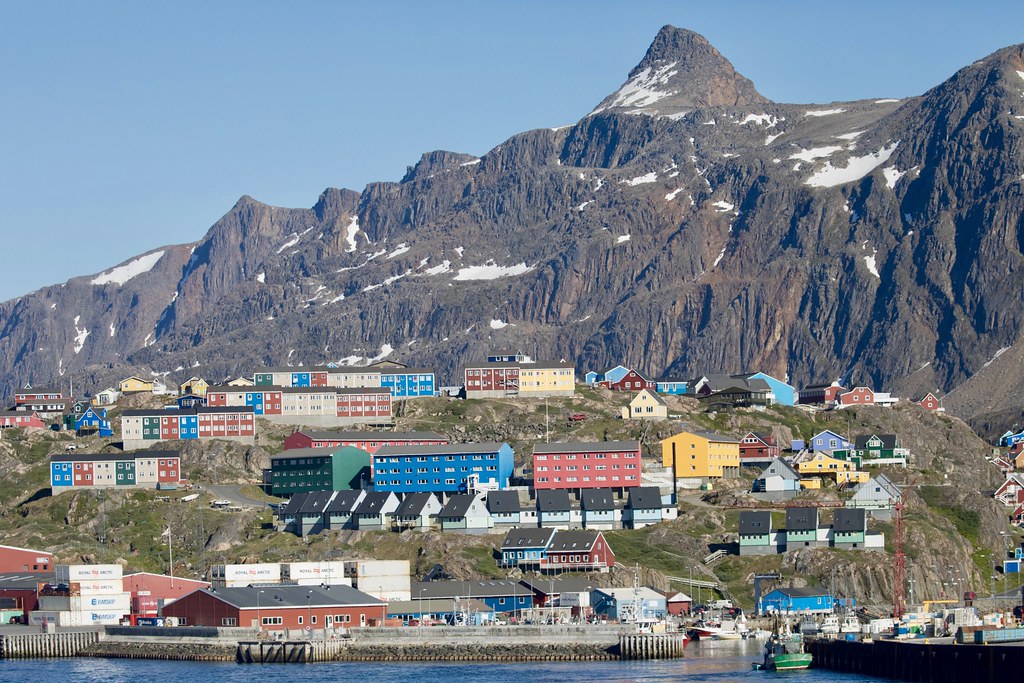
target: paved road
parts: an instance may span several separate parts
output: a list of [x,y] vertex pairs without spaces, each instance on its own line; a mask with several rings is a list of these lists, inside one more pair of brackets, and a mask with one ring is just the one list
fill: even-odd
[[215,500],[228,500],[233,505],[244,507],[252,507],[263,508],[267,506],[266,502],[248,497],[242,493],[240,485],[204,485],[205,488]]

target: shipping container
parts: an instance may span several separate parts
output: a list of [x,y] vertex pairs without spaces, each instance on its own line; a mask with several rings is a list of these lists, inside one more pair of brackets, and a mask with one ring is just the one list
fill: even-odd
[[1012,628],[990,629],[976,631],[974,634],[974,640],[975,644],[1007,643],[1024,641],[1024,628]]
[[410,576],[410,563],[406,560],[359,560],[357,561],[346,561],[345,565],[346,575],[356,578],[363,576]]
[[94,612],[118,612],[123,615],[131,613],[131,594],[126,592],[116,594],[76,596],[71,598],[71,611]]
[[98,580],[72,581],[69,585],[72,592],[76,592],[83,595],[92,594],[105,594],[120,593],[124,591],[123,580],[119,579],[115,580]]
[[122,565],[114,564],[93,564],[89,565],[56,565],[55,570],[56,582],[65,584],[91,580],[108,580],[115,579],[119,580],[123,578]]
[[564,592],[560,594],[559,606],[564,607],[590,607],[590,592]]
[[[318,585],[322,583],[333,585],[340,585],[345,577],[345,561],[326,561],[322,562],[294,562],[281,564],[281,580],[304,585]],[[316,583],[305,583],[313,579]],[[352,585],[348,581],[345,585]]]
[[75,627],[84,625],[82,613],[66,611],[36,610],[29,613],[29,625],[38,626],[42,626],[44,619],[47,624],[55,624],[59,627]]
[[352,579],[345,577],[336,577],[331,579],[315,578],[291,580],[287,582],[304,586],[318,586],[322,585],[339,586],[352,586]]
[[355,587],[360,591],[386,601],[411,599],[411,578],[407,576],[366,576],[358,577],[355,582]]
[[281,565],[277,563],[263,563],[261,564],[239,564],[217,565],[212,566],[210,570],[210,581],[215,586],[239,587],[254,584],[280,583],[281,577]]

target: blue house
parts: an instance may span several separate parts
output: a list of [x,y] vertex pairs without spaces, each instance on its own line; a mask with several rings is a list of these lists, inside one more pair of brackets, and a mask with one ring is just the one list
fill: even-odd
[[501,545],[501,558],[498,564],[503,567],[519,567],[527,570],[539,568],[541,563],[546,557],[546,552],[556,532],[553,528],[515,528],[508,531]]
[[505,443],[472,443],[458,444],[400,446],[383,446],[373,454],[373,486],[375,491],[391,491],[397,493],[429,492],[438,493],[466,493],[482,484],[491,484],[500,489],[507,488],[514,467],[512,447]]
[[208,404],[205,396],[186,394],[176,399],[176,402],[178,409],[189,409],[201,407],[204,407]]
[[629,489],[627,504],[625,514],[630,528],[637,529],[663,521],[662,505],[663,501],[659,487],[634,487]]
[[1011,447],[1024,440],[1024,431],[1016,433],[1006,432],[1000,440],[1000,445],[1008,447]]
[[679,378],[666,378],[655,380],[657,393],[664,395],[686,395],[688,388],[688,380]]
[[520,526],[521,518],[521,507],[517,491],[509,491],[489,491],[486,500],[488,510],[492,518],[495,528]]
[[584,378],[586,384],[594,384],[605,381],[613,383],[619,381],[629,373],[630,369],[620,364],[600,372],[589,371]]
[[814,436],[810,441],[810,450],[815,451],[830,451],[838,449],[848,449],[852,448],[852,444],[849,440],[842,436],[829,430],[825,430]]
[[835,605],[835,598],[826,590],[818,588],[777,588],[761,598],[758,604],[758,613],[774,612],[789,613],[831,613]]
[[760,379],[766,382],[771,389],[774,396],[775,403],[788,406],[796,405],[797,393],[794,387],[783,381],[775,378],[763,372],[758,372],[748,376],[747,380]]
[[611,489],[596,488],[581,491],[580,499],[581,515],[583,527],[587,529],[612,529],[619,525],[621,518],[617,519],[617,513]]
[[539,526],[555,528],[568,529],[571,523],[571,505],[568,491],[559,489],[537,491],[537,509]]
[[531,608],[533,604],[533,591],[514,580],[488,580],[486,581],[442,581],[416,582],[411,585],[410,596],[412,602],[421,599],[426,600],[443,599],[480,600],[496,612],[516,612]]
[[591,601],[595,614],[606,616],[609,620],[663,618],[667,613],[667,601],[666,596],[648,587],[641,587],[637,588],[628,587],[624,588],[598,588],[591,592]]
[[418,368],[411,368],[401,363],[393,361],[382,361],[368,366],[381,372],[381,386],[392,390],[393,399],[428,397],[434,396],[437,388],[435,373],[432,369]]
[[113,431],[105,409],[96,409],[89,407],[74,421],[74,429],[76,433],[80,435],[88,433],[92,434],[94,433],[101,437],[109,437],[113,436]]

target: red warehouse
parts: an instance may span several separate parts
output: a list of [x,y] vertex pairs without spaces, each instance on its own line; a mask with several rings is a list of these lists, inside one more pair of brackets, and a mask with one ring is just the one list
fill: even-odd
[[875,398],[874,393],[870,388],[861,386],[854,388],[847,392],[839,394],[837,401],[839,406],[872,405],[875,403]]
[[231,588],[218,588],[200,589],[164,607],[163,616],[176,616],[182,625],[255,627],[258,623],[263,631],[278,631],[304,629],[308,626],[314,630],[337,628],[354,628],[380,624],[386,617],[387,603],[345,585],[318,586],[266,585]]
[[54,571],[52,554],[44,551],[0,545],[0,573],[22,573],[26,572],[37,573],[50,573]]
[[534,486],[535,490],[558,489],[621,488],[640,486],[641,450],[639,441],[605,441],[601,442],[577,442],[538,444],[534,446],[533,458]]
[[0,411],[0,429],[15,427],[22,428],[29,427],[44,428],[47,426],[35,411],[16,410],[14,411]]
[[187,595],[196,590],[210,587],[210,582],[143,572],[123,576],[123,590],[131,594],[132,614],[151,616],[157,616],[164,605]]
[[485,363],[474,367],[467,367],[464,371],[464,385],[467,398],[500,398],[519,393],[519,383],[520,367],[518,363]]
[[448,438],[432,432],[383,432],[361,431],[327,432],[299,430],[285,438],[283,444],[285,450],[304,448],[331,448],[351,446],[372,454],[382,447],[388,446],[442,445],[450,443]]

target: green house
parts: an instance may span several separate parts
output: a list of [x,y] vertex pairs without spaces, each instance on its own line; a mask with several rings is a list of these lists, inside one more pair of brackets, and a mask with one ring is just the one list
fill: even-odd
[[271,487],[274,496],[290,496],[294,494],[317,491],[342,491],[362,488],[361,483],[370,480],[371,455],[365,451],[351,446],[328,448],[305,448],[289,450],[271,458]]
[[864,459],[892,458],[897,456],[897,452],[900,448],[900,444],[898,436],[893,434],[882,434],[880,435],[872,434],[870,435],[860,435],[855,438],[855,448],[857,455]]
[[739,555],[750,555],[776,554],[778,550],[777,534],[772,530],[771,511],[741,511],[739,523]]
[[818,546],[818,508],[787,508],[786,513],[786,525],[785,534],[787,550],[795,550],[803,548],[813,548]]
[[837,548],[854,549],[864,548],[866,532],[866,513],[865,509],[847,508],[840,508],[835,511],[833,519],[833,546]]
[[136,482],[135,465],[135,460],[117,461],[116,480],[116,486],[134,486]]

